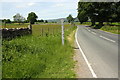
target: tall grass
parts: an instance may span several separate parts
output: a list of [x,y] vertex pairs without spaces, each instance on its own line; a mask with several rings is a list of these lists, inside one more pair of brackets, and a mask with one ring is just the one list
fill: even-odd
[[[38,36],[39,35],[47,35],[45,34],[50,35],[57,35],[61,33],[61,25],[59,24],[42,24],[40,25],[33,25],[33,35],[37,36],[36,35]],[[65,24],[64,27],[65,30],[69,28],[71,25],[69,24]]]
[[[99,29],[101,30],[113,33],[118,34],[120,34],[120,30],[119,32],[120,27],[120,23],[118,22],[109,23],[109,24],[105,22],[104,21],[104,26],[103,26]],[[79,25],[89,25],[90,27],[91,24],[91,22],[85,22],[82,24],[81,24],[77,22],[77,23],[74,24]],[[92,27],[96,27],[96,24],[95,26],[91,26]],[[98,24],[98,22],[95,23]]]
[[[10,41],[3,41],[3,51],[2,49],[3,55],[3,74],[3,78],[74,78],[75,76],[75,74],[73,70],[74,66],[74,62],[72,58],[73,56],[73,50],[71,46],[67,40],[66,38],[68,34],[72,32],[72,31],[76,29],[76,28],[72,27],[74,28],[69,28],[65,30],[65,43],[64,47],[61,43],[61,34],[60,34],[56,36],[47,36],[49,37],[41,36],[37,36],[33,35],[29,36],[25,36],[14,39]],[[37,28],[34,27],[33,30],[36,30]],[[34,34],[36,34],[38,33],[39,35],[39,31]],[[56,34],[58,33],[57,31]]]
[[20,24],[10,23],[12,24],[6,24],[6,27],[3,23],[2,26],[2,28],[23,28],[28,27],[29,24],[25,23],[27,24],[22,24],[18,25]]
[[108,26],[106,25],[102,27],[101,30],[113,33],[118,34],[120,34],[120,30],[119,32],[120,26]]

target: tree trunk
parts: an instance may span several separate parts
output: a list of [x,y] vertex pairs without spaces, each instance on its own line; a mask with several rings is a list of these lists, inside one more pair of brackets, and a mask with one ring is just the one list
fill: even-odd
[[4,27],[6,27],[6,22],[4,22]]
[[92,26],[96,25],[95,24],[95,21],[91,21],[92,23],[91,27]]
[[99,23],[99,29],[103,26],[103,22],[101,20]]
[[82,24],[84,22],[79,22]]
[[97,24],[96,28],[99,29],[103,26],[103,22],[101,20],[98,25]]
[[110,25],[108,21],[107,24],[108,25]]

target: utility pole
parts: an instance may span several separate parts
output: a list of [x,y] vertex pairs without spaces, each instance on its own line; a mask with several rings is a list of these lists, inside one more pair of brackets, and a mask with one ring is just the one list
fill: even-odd
[[64,45],[64,21],[65,20],[61,19],[61,23],[62,33],[62,45]]

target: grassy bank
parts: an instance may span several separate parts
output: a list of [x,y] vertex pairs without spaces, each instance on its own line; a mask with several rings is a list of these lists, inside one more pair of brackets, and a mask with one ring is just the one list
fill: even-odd
[[[73,56],[73,49],[71,45],[70,45],[68,40],[67,37],[72,31],[76,29],[74,26],[73,28],[69,28],[65,30],[65,46],[61,45],[61,34],[60,34],[56,36],[49,35],[48,37],[44,36],[35,35],[27,36],[22,37],[14,39],[10,41],[3,41],[3,74],[3,78],[73,78],[75,77],[75,73],[73,70],[74,66],[74,62],[72,58]],[[39,34],[39,30],[38,32],[34,33],[35,34]],[[33,27],[35,28],[34,30],[37,28]],[[57,35],[57,32],[56,33]]]
[[91,25],[91,22],[83,22],[82,24],[79,22],[75,22],[76,25]]
[[120,34],[120,30],[119,32],[120,26],[110,26],[106,25],[102,27],[101,30],[109,32],[116,34]]
[[[103,27],[99,29],[107,32],[110,32],[116,34],[120,34],[120,30],[119,32],[120,27],[120,23],[116,22],[112,23],[109,23],[109,25],[105,22]],[[83,24],[77,23],[75,24],[80,25],[89,25],[90,27],[91,23],[92,22],[84,22]],[[99,22],[95,23],[98,24],[98,23]],[[94,27],[96,26],[91,26]]]

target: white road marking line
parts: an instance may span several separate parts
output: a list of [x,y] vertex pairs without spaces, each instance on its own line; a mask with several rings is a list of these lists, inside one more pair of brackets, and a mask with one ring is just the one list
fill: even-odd
[[94,78],[97,78],[97,76],[94,71],[89,62],[88,61],[88,60],[80,46],[78,42],[77,37],[78,28],[77,28],[75,36],[76,42],[79,48],[80,52],[81,52],[84,59],[87,64],[88,67],[91,73]]
[[96,33],[94,32],[90,32],[92,33],[96,35]]
[[110,39],[100,35],[100,37],[107,40],[113,42],[117,42],[115,41]]
[[86,29],[89,31],[90,31],[88,28]]
[[89,28],[88,31],[90,31]]

